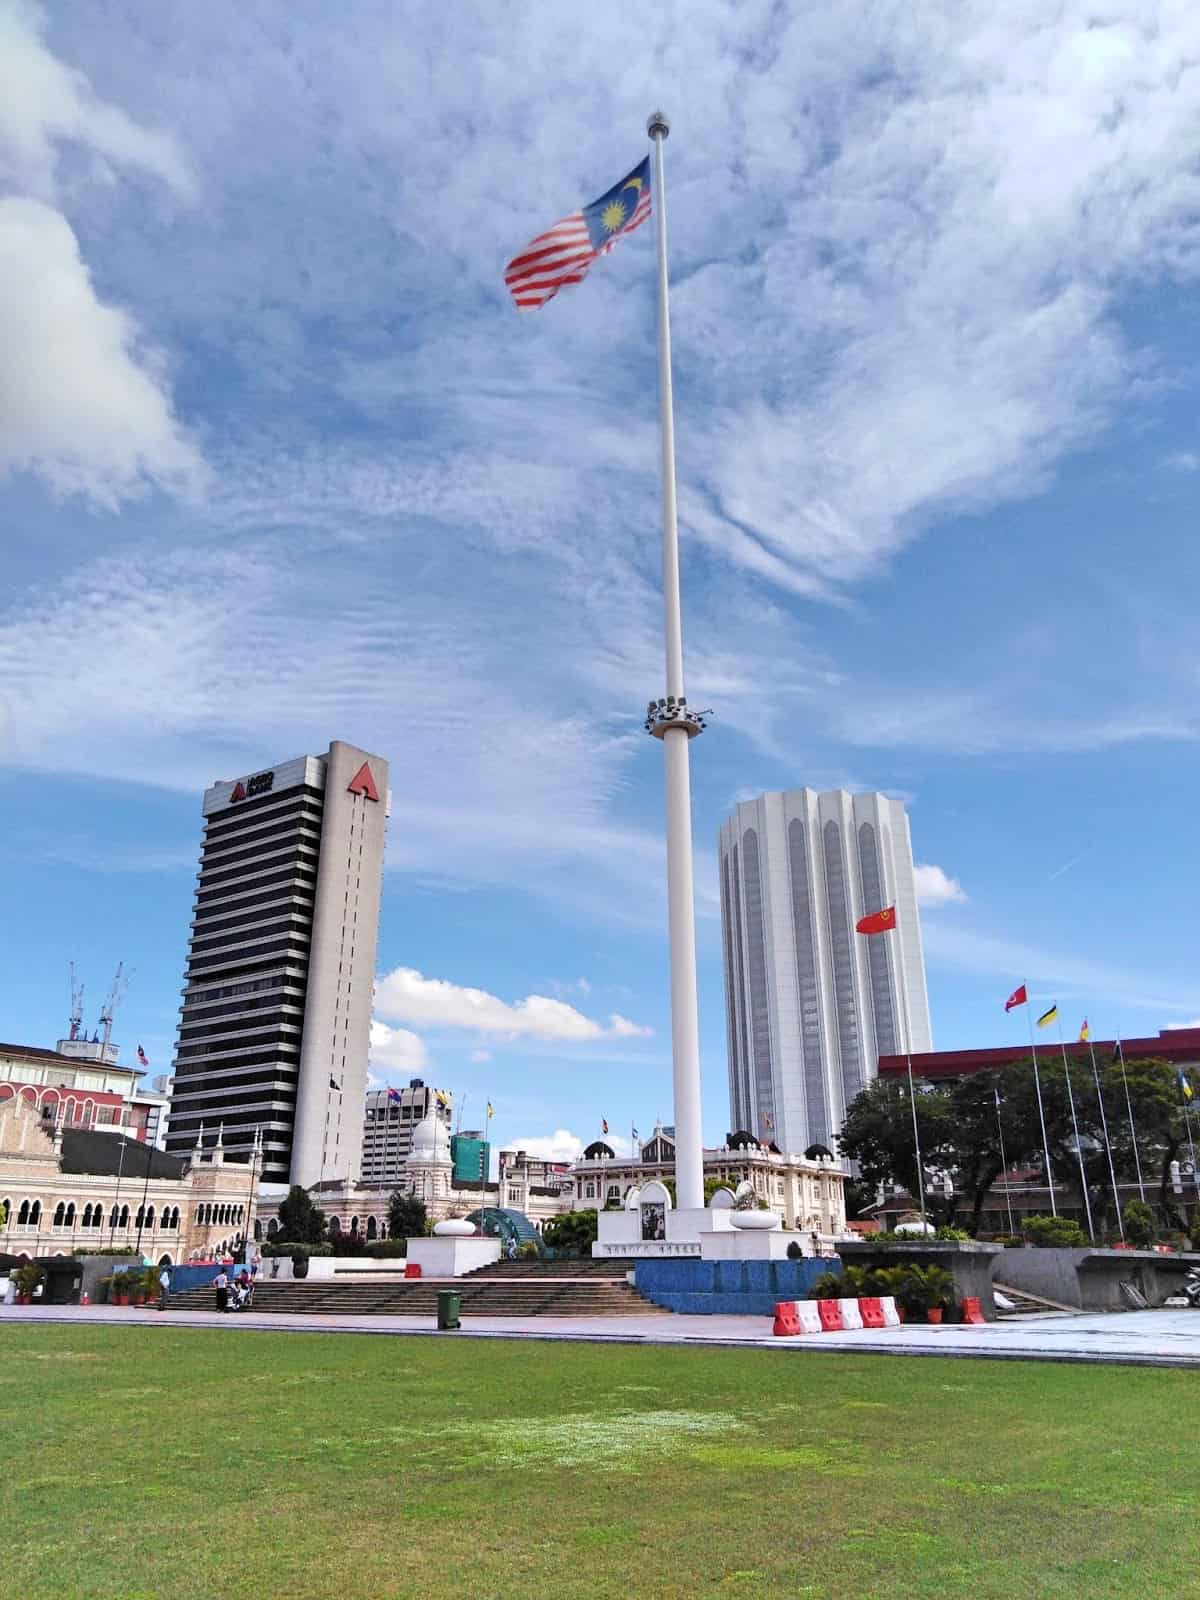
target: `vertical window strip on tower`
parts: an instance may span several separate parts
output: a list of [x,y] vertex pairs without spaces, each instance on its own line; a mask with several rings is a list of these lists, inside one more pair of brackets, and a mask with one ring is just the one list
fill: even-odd
[[848,900],[839,824],[831,820],[824,824],[823,835],[827,902],[834,973],[834,983],[844,1104],[848,1106],[862,1088],[861,1054],[856,1002]]
[[734,910],[731,904],[730,857],[725,853],[721,863],[722,887],[722,928],[724,944],[726,991],[726,1016],[732,1108],[731,1121],[735,1129],[745,1128],[745,1109],[742,1091],[742,1063],[739,1059],[736,992],[741,973],[735,970],[734,947],[732,925]]
[[819,1018],[819,998],[806,841],[805,823],[793,818],[788,827],[788,843],[800,1018],[803,1070],[806,1101],[806,1143],[829,1143],[831,1134],[826,1077]]
[[[892,940],[899,936],[894,932],[883,937],[866,938],[871,990],[871,1000],[877,1049],[880,1054],[894,1054],[897,1050],[895,1013],[889,967]],[[880,909],[887,903],[884,889],[875,827],[865,821],[858,829],[858,845],[864,910],[870,912]]]
[[762,888],[757,834],[752,828],[743,833],[743,851],[746,885],[746,927],[748,944],[754,1096],[757,1125],[748,1130],[758,1138],[776,1127],[772,1063],[769,995],[767,983]]
[[732,868],[733,902],[732,920],[734,940],[736,981],[735,986],[738,1044],[737,1063],[741,1109],[740,1128],[748,1132],[752,1115],[751,1067],[745,997],[745,968],[743,941],[743,913],[739,848],[736,842],[732,849]]

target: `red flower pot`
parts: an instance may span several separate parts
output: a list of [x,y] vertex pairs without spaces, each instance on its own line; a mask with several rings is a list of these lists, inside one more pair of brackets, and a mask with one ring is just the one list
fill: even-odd
[[943,1308],[939,1307],[932,1307],[927,1310],[927,1320],[932,1325],[941,1325],[943,1320]]

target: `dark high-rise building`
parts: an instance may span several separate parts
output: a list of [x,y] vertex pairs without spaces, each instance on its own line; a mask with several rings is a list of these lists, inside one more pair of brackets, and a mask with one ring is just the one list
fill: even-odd
[[335,740],[326,756],[304,756],[238,780],[217,782],[204,795],[205,825],[174,1071],[166,1148],[177,1154],[193,1149],[204,1126],[210,1141],[222,1127],[226,1156],[249,1153],[258,1129],[263,1133],[263,1182],[304,1184],[358,1176],[383,863],[388,767],[383,759]]

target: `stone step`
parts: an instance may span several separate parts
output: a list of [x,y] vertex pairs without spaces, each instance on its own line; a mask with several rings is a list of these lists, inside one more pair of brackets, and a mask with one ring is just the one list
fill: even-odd
[[1012,1287],[995,1281],[992,1287],[1012,1303],[1012,1311],[1002,1311],[997,1308],[997,1318],[1037,1315],[1052,1316],[1081,1315],[1079,1308],[1066,1306],[1059,1303]]
[[[530,1317],[542,1315],[612,1316],[662,1314],[624,1281],[600,1280],[587,1282],[547,1278],[492,1282],[452,1281],[461,1295],[463,1315]],[[379,1284],[363,1281],[303,1281],[259,1284],[255,1291],[254,1308],[259,1313],[378,1315],[432,1315],[436,1312],[438,1291],[452,1285],[434,1280],[403,1280]],[[172,1309],[187,1310],[212,1309],[215,1291],[206,1286],[171,1296]]]

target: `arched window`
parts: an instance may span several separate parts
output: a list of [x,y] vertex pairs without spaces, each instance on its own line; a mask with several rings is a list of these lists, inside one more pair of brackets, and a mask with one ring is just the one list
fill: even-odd
[[87,1229],[91,1227],[92,1214],[93,1206],[89,1203],[84,1208],[81,1221],[81,1227]]
[[118,1226],[122,1228],[128,1228],[130,1217],[130,1209],[128,1204],[122,1205],[118,1221]]
[[54,1213],[53,1222],[53,1227],[59,1227],[63,1226],[65,1218],[66,1208],[64,1203],[60,1201],[57,1205]]
[[40,1223],[42,1216],[42,1207],[39,1199],[35,1199],[32,1203],[29,1216],[30,1225],[36,1226]]
[[146,1217],[146,1226],[153,1229],[155,1221],[155,1209],[154,1205],[150,1205],[147,1210]]
[[254,1238],[255,1242],[261,1242],[262,1238],[262,1224],[257,1218],[254,1224]]
[[18,1213],[16,1221],[18,1226],[27,1226],[30,1220],[30,1202],[27,1198],[22,1200]]
[[140,1228],[144,1226],[145,1220],[145,1212],[143,1206],[139,1205],[134,1220],[134,1226]]
[[351,1226],[350,1231],[352,1236],[358,1234],[359,1228],[359,1216],[353,1215],[351,1221]]
[[177,1230],[180,1222],[180,1211],[178,1206],[171,1207],[170,1221],[169,1225],[172,1230]]
[[109,1224],[110,1229],[115,1229],[118,1219],[119,1214],[117,1206],[114,1204],[110,1211]]
[[366,1230],[366,1237],[368,1241],[372,1241],[377,1238],[378,1230],[376,1218],[372,1216],[367,1219]]
[[329,1218],[328,1224],[329,1232],[332,1234],[340,1233],[341,1229],[340,1219],[335,1216]]
[[69,1227],[74,1226],[76,1218],[76,1207],[74,1202],[69,1202],[66,1209],[65,1225]]
[[278,1224],[277,1219],[273,1218],[269,1220],[267,1227],[267,1236],[269,1239],[275,1237],[278,1231]]

